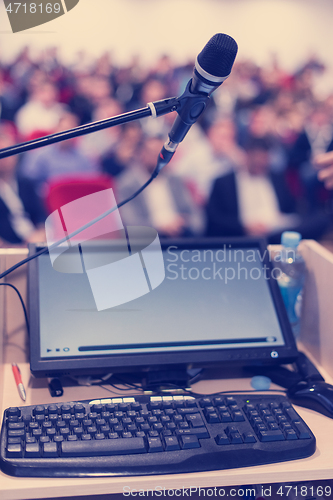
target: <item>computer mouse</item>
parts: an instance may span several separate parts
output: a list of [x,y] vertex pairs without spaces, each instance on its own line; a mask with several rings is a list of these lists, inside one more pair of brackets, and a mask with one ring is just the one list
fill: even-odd
[[294,403],[300,406],[312,409],[333,419],[333,386],[322,381],[318,381],[310,382],[303,381],[287,390],[287,394],[289,399]]

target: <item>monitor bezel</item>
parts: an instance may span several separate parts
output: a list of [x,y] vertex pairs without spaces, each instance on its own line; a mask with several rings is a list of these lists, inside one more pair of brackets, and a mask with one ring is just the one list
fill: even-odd
[[[127,354],[101,354],[84,357],[69,356],[65,358],[41,358],[40,352],[39,295],[39,268],[37,258],[28,262],[28,302],[30,325],[30,367],[32,374],[36,377],[54,377],[92,375],[100,375],[104,373],[121,373],[154,371],[168,369],[172,366],[179,366],[197,368],[234,365],[249,366],[275,365],[291,363],[297,358],[298,354],[297,348],[277,281],[271,277],[267,279],[268,287],[285,342],[285,346],[269,347],[244,347],[240,348],[191,350]],[[242,249],[257,248],[260,253],[263,266],[267,266],[268,271],[274,267],[267,250],[267,244],[264,239],[239,237],[237,238],[214,238],[196,239],[188,238],[179,240],[161,240],[162,249],[175,246],[182,250],[232,248]],[[29,256],[46,247],[41,245],[29,244]],[[272,357],[272,351],[277,352],[278,356]]]

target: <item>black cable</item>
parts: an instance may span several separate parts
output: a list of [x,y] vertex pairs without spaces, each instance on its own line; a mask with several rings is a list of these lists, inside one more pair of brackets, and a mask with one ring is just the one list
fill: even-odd
[[8,286],[14,289],[18,295],[19,299],[20,299],[21,303],[24,313],[25,319],[28,335],[30,335],[30,329],[28,317],[26,308],[22,297],[18,289],[13,285],[9,283],[0,283],[0,285],[4,286]]
[[272,389],[258,390],[252,389],[246,390],[248,389],[240,390],[235,390],[221,391],[216,393],[206,394],[197,393],[190,390],[183,389],[185,390],[183,391],[195,397],[213,397],[218,396],[224,394],[234,394],[243,393],[245,394],[252,393],[273,392],[284,393],[288,392],[284,389]]
[[155,170],[147,182],[142,185],[135,193],[115,206],[83,226],[57,242],[37,252],[22,260],[7,270],[0,274],[0,280],[12,272],[26,263],[51,250],[58,247],[58,246],[67,241],[74,236],[75,236],[84,230],[90,227],[104,218],[133,199],[141,193],[153,180],[157,176],[158,172]]

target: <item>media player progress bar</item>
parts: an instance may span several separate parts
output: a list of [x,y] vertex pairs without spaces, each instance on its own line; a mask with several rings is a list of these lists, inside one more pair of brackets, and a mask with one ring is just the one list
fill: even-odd
[[257,338],[233,339],[222,339],[200,341],[196,341],[188,342],[184,341],[178,342],[162,342],[158,343],[138,344],[126,344],[104,345],[99,345],[81,346],[77,349],[80,351],[91,351],[110,350],[133,349],[161,348],[163,347],[200,346],[214,345],[235,344],[260,343],[264,342],[269,343],[273,343],[277,341],[276,337],[259,337]]

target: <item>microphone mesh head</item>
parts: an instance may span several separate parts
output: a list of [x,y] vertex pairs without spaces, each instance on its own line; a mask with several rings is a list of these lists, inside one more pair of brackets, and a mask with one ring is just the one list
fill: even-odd
[[233,38],[225,34],[218,33],[211,38],[205,46],[198,56],[197,60],[201,68],[211,75],[218,77],[224,77],[229,75],[231,71],[237,52],[238,48],[237,44]]

